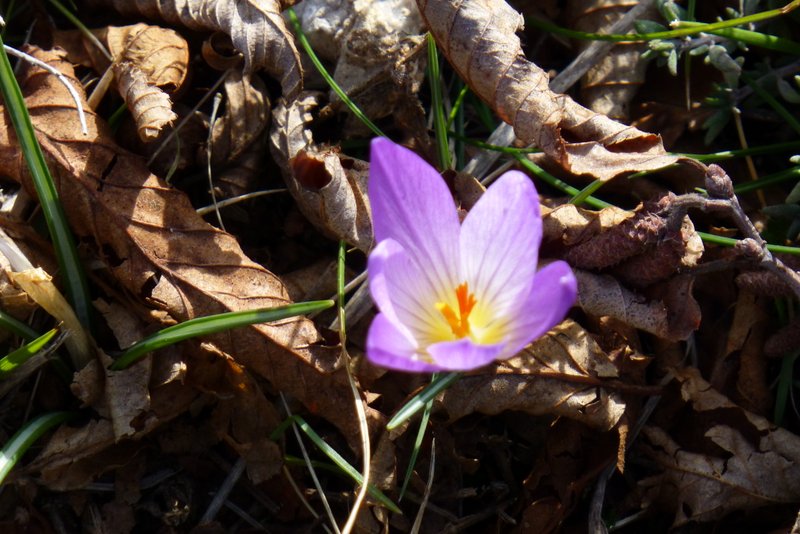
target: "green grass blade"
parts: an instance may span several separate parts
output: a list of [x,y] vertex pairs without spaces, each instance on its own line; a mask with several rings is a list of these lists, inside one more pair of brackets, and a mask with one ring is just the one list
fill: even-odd
[[437,150],[439,160],[440,170],[447,170],[452,168],[452,161],[449,144],[447,122],[444,109],[439,60],[437,47],[434,38],[429,32],[427,35],[428,57],[428,77],[431,93],[434,131],[436,140]]
[[741,194],[765,188],[770,186],[788,181],[797,180],[800,176],[800,167],[793,167],[774,174],[762,177],[757,180],[750,181],[738,184],[734,186],[734,192],[737,194]]
[[28,422],[5,444],[0,452],[0,485],[5,479],[5,478],[18,461],[32,444],[51,428],[73,417],[75,413],[69,412],[54,412],[42,415]]
[[53,329],[0,359],[0,380],[6,378],[20,365],[36,354],[46,346],[58,333],[58,329]]
[[[363,478],[360,472],[352,466],[334,449],[321,438],[302,417],[296,415],[292,415],[284,421],[271,433],[270,438],[274,441],[279,439],[282,435],[292,424],[296,424],[321,451],[335,464],[338,469],[349,477],[357,484],[363,484]],[[370,484],[368,487],[368,493],[388,509],[396,513],[402,513],[399,507],[377,488]]]
[[380,137],[387,137],[363,112],[349,97],[342,89],[329,73],[313,50],[304,33],[298,17],[293,9],[289,8],[286,12],[293,27],[297,38],[301,46],[309,57],[315,67],[331,88],[356,117],[360,120],[374,133]]
[[605,182],[602,180],[594,180],[578,193],[571,198],[569,202],[572,204],[579,205],[583,204],[589,197],[603,186]]
[[[800,55],[800,43],[787,39],[767,34],[738,28],[722,28],[714,30],[705,30],[705,32],[723,37],[750,45],[772,50],[788,54]],[[678,28],[695,28],[704,26],[707,28],[710,24],[688,21],[681,21],[675,26]]]
[[526,17],[525,22],[529,25],[548,32],[571,38],[586,40],[595,40],[617,42],[640,42],[658,39],[672,39],[704,33],[712,33],[777,17],[786,14],[800,5],[800,0],[794,0],[782,8],[766,11],[743,17],[712,23],[699,23],[688,21],[680,21],[678,29],[658,32],[645,33],[615,34],[588,33],[564,28],[545,20],[532,17]]
[[429,401],[425,405],[418,430],[409,460],[409,463],[405,475],[404,480],[399,493],[398,501],[402,501],[414,470],[428,424],[432,410],[433,402]]
[[794,129],[796,133],[800,134],[800,123],[793,113],[781,104],[770,92],[766,90],[755,80],[743,72],[740,76],[742,80],[750,86],[756,94],[764,100],[788,125]]
[[31,173],[33,183],[38,195],[55,251],[68,298],[82,324],[86,327],[90,326],[91,306],[88,285],[77,250],[55,187],[45,161],[44,155],[38,142],[19,86],[17,82],[3,44],[0,38],[0,87],[24,157]]
[[[725,246],[734,246],[741,240],[710,234],[705,232],[697,231],[697,233],[705,243],[710,243]],[[772,244],[767,243],[766,248],[773,253],[782,253],[796,255],[800,255],[800,248],[788,246]]]
[[[550,185],[574,197],[582,192],[545,171],[540,167],[521,155],[517,155],[516,158],[521,166]],[[697,233],[704,242],[725,246],[735,246],[740,240],[715,235],[698,231]],[[795,255],[800,255],[800,248],[773,244],[767,244],[766,246],[769,251],[775,253],[783,253]],[[585,200],[585,203],[595,209],[602,209],[613,205],[588,195]]]
[[298,303],[279,307],[225,313],[192,319],[162,330],[136,343],[132,346],[110,366],[110,370],[120,370],[128,367],[150,352],[192,338],[259,323],[275,321],[323,310],[333,306],[335,301],[329,300]]
[[699,154],[683,153],[675,154],[682,156],[698,160],[704,163],[712,163],[740,157],[750,156],[765,155],[784,152],[796,152],[800,147],[800,141],[788,141],[790,142],[779,143],[733,150],[722,151],[706,154]]
[[34,339],[40,335],[37,332],[24,323],[18,320],[0,309],[0,327],[28,341]]
[[393,430],[402,424],[422,409],[440,393],[449,387],[463,375],[457,372],[452,372],[442,375],[438,375],[434,377],[429,385],[407,402],[387,424],[387,430]]

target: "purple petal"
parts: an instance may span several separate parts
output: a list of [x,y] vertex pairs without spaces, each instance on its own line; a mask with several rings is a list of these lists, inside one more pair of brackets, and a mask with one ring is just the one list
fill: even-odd
[[529,178],[521,172],[511,171],[501,176],[483,195],[469,213],[462,225],[460,243],[462,271],[478,301],[478,306],[485,305],[496,314],[502,315],[508,310],[515,307],[529,292],[537,266],[538,254],[542,233],[537,192]]
[[509,338],[503,358],[512,357],[523,348],[532,341],[540,337],[564,319],[567,313],[574,303],[577,295],[577,282],[571,269],[567,263],[562,261],[556,261],[546,266],[535,275],[533,286],[527,298],[513,316],[508,332]]
[[368,190],[373,219],[374,234],[376,242],[391,238],[398,242],[430,281],[430,285],[445,291],[453,291],[458,284],[458,237],[460,229],[455,205],[452,196],[437,171],[413,152],[382,138],[372,140],[370,172]]
[[489,345],[477,345],[468,338],[463,338],[455,341],[442,342],[429,346],[427,350],[434,362],[442,370],[469,370],[481,367],[493,361],[502,354],[505,343],[501,343]]
[[370,326],[367,338],[366,347],[367,358],[372,364],[386,368],[409,372],[434,372],[442,369],[438,366],[427,363],[416,358],[417,350],[416,343],[393,324],[382,312],[376,316]]
[[428,279],[410,259],[404,248],[393,239],[386,239],[377,244],[369,256],[368,263],[369,286],[371,294],[377,306],[387,319],[407,335],[412,337],[422,344],[431,342],[436,330],[448,331],[448,327],[444,318],[434,305],[438,300],[436,288],[431,287]]

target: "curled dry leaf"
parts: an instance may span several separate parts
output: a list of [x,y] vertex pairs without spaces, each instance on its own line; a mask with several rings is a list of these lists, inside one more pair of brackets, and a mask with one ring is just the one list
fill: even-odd
[[158,138],[163,129],[174,122],[177,116],[172,110],[172,104],[168,95],[149,83],[145,75],[133,62],[115,63],[113,67],[119,90],[131,113],[137,126],[137,133],[142,141],[152,141]]
[[575,268],[574,272],[579,284],[578,304],[588,313],[597,316],[608,316],[618,319],[624,323],[666,339],[675,341],[684,340],[700,326],[700,311],[699,306],[691,294],[692,278],[685,276],[675,277],[667,284],[663,300],[648,300],[620,284],[615,278],[605,275],[599,275]]
[[41,268],[35,268],[16,272],[8,271],[6,274],[15,285],[25,291],[27,295],[53,317],[63,324],[62,328],[69,334],[64,343],[71,355],[73,364],[79,370],[95,357],[95,347],[87,332],[81,324],[71,306],[52,281],[52,277]]
[[216,165],[230,162],[237,159],[256,139],[260,138],[269,121],[270,111],[270,105],[265,84],[258,75],[244,76],[240,71],[232,71],[226,78],[224,83],[225,99],[225,113],[214,122],[211,137],[211,148],[212,162]]
[[[413,0],[392,0],[376,2],[372,0],[356,0],[348,3],[331,0],[306,0],[298,6],[298,16],[308,37],[320,52],[337,64],[332,75],[336,81],[370,118],[377,119],[391,115],[404,106],[399,102],[417,93],[423,80],[426,55],[423,48],[422,21]],[[331,91],[330,102],[338,102],[338,96]]]
[[570,320],[565,320],[546,335],[533,343],[512,359],[497,364],[492,374],[463,377],[445,392],[442,401],[452,421],[476,412],[492,415],[509,410],[521,411],[535,415],[547,415],[567,417],[601,430],[609,430],[615,426],[624,413],[625,403],[620,393],[603,387],[619,376],[619,369],[582,327]]
[[174,24],[182,24],[190,29],[220,31],[229,35],[233,43],[244,55],[246,73],[261,67],[280,81],[285,99],[291,100],[296,97],[302,88],[302,68],[292,35],[288,30],[281,14],[281,3],[277,0],[173,0],[169,1],[153,0],[94,0],[97,5],[110,6],[125,15],[143,15],[152,19],[161,20]]
[[667,154],[659,137],[622,124],[582,107],[566,95],[551,92],[547,73],[525,58],[515,32],[522,28],[522,17],[503,0],[417,0],[420,10],[441,49],[454,67],[477,95],[487,102],[504,121],[513,126],[516,136],[524,142],[536,145],[566,169],[577,174],[590,174],[607,181],[622,172],[652,170],[677,162],[679,158]]
[[[618,43],[589,69],[581,80],[581,94],[588,107],[594,111],[614,119],[623,120],[628,119],[628,105],[643,82],[649,61],[641,56],[648,48],[647,43]],[[605,33],[638,2],[629,0],[570,0],[567,10],[572,27],[577,30],[592,33]],[[653,3],[638,20],[647,19],[658,14]],[[578,46],[581,51],[591,45],[592,41],[579,41]]]
[[305,93],[289,106],[282,102],[273,113],[273,125],[270,137],[272,155],[281,168],[287,186],[302,212],[319,229],[337,239],[342,239],[364,251],[368,251],[373,241],[370,210],[366,192],[368,166],[365,162],[343,156],[333,149],[326,149],[314,145],[310,127],[312,119],[311,111],[318,105],[319,94]]
[[683,400],[691,405],[692,413],[681,420],[683,425],[694,425],[693,436],[703,436],[705,443],[677,443],[674,436],[655,426],[645,426],[640,446],[644,453],[660,465],[664,473],[641,482],[651,497],[664,501],[674,510],[676,527],[691,521],[712,521],[734,511],[744,511],[775,504],[800,502],[800,438],[785,429],[775,427],[764,418],[742,409],[715,390],[701,377],[698,369],[686,368],[675,372]]
[[131,113],[137,126],[137,132],[141,140],[147,142],[157,138],[164,127],[172,123],[177,117],[173,111],[171,102],[166,93],[176,91],[182,87],[188,71],[189,51],[188,42],[173,30],[142,24],[120,27],[108,27],[92,32],[107,48],[112,58],[112,62],[78,31],[64,31],[55,33],[55,43],[65,48],[71,61],[95,68],[100,74],[109,67],[113,68],[118,90]]
[[[187,41],[175,31],[171,29],[139,23],[134,25],[119,27],[111,26],[91,31],[99,41],[106,46],[114,62],[131,62],[144,74],[149,83],[171,93],[177,91],[182,87],[188,73],[189,49]],[[103,54],[78,30],[54,31],[54,44],[67,50],[69,59],[74,62],[92,68],[99,73],[104,72],[110,65],[109,59]]]
[[[549,214],[545,221],[546,232],[554,235],[561,231],[563,243],[569,246],[564,258],[573,266],[584,269],[602,269],[614,266],[614,272],[623,282],[634,287],[643,288],[670,277],[681,269],[696,266],[704,251],[702,241],[688,216],[683,218],[680,228],[672,229],[668,213],[674,195],[667,195],[658,201],[641,204],[633,213],[610,208],[597,212],[594,219],[586,218],[589,222],[581,229],[581,215],[593,212],[578,211],[574,208],[560,207]],[[571,234],[566,234],[566,228],[571,228]],[[565,211],[564,216],[558,211]]]
[[[185,195],[150,173],[141,160],[116,146],[103,123],[89,112],[89,136],[80,135],[78,120],[68,93],[56,79],[39,68],[30,67],[21,74],[21,84],[37,135],[49,162],[54,179],[73,231],[103,255],[110,272],[126,290],[148,301],[150,305],[166,312],[177,321],[229,311],[272,307],[291,303],[279,278],[245,255],[234,237],[209,225],[198,216]],[[341,370],[335,373],[338,350],[324,347],[314,324],[301,316],[276,323],[258,325],[208,337],[221,352],[307,405],[351,436],[358,436],[356,417],[351,412],[351,394]],[[9,122],[0,123],[0,166],[27,188],[33,189]],[[60,53],[29,50],[73,79],[72,69]],[[196,365],[206,365],[201,357]]]

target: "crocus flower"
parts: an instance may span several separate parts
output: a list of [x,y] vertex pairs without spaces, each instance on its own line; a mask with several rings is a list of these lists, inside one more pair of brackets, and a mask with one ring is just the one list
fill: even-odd
[[383,138],[372,141],[369,190],[376,244],[368,259],[369,287],[379,311],[368,330],[367,358],[376,365],[403,371],[420,372],[473,369],[499,359],[509,358],[561,321],[575,300],[577,287],[572,271],[564,261],[553,262],[537,272],[537,262],[542,230],[537,193],[530,179],[518,170],[504,174],[484,193],[461,224],[454,201],[439,173],[416,154]]

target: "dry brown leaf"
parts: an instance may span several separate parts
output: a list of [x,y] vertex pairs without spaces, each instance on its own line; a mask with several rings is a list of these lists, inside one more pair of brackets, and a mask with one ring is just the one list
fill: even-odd
[[[645,78],[645,74],[649,61],[641,56],[648,48],[647,43],[618,43],[604,56],[600,58],[587,72],[581,80],[581,93],[583,100],[589,108],[596,112],[618,120],[628,120],[628,105]],[[611,26],[625,16],[627,11],[638,4],[638,0],[570,0],[567,8],[572,27],[577,30],[592,33],[607,33]],[[649,9],[637,20],[648,19],[658,15],[653,3]],[[592,41],[579,41],[578,46],[581,51],[591,45]]]
[[763,353],[766,330],[769,323],[769,316],[764,308],[765,300],[747,291],[740,291],[737,299],[732,323],[728,331],[724,351],[716,361],[709,381],[719,391],[726,391],[725,387],[734,380],[730,373],[735,372],[736,392],[735,399],[745,409],[764,416],[772,406],[772,395],[769,390],[767,374],[767,362]]
[[463,377],[445,392],[442,401],[452,421],[476,412],[492,415],[509,410],[521,411],[535,415],[549,415],[567,417],[601,430],[609,430],[615,426],[624,413],[625,403],[620,393],[603,387],[619,376],[617,365],[605,354],[586,331],[572,320],[566,320],[512,359],[496,364],[494,373]]
[[743,410],[712,388],[700,375],[698,369],[686,368],[675,372],[683,400],[689,402],[697,417],[682,423],[701,425],[692,435],[702,435],[707,443],[677,443],[674,437],[658,427],[650,426],[644,428],[642,449],[664,469],[664,473],[641,482],[654,494],[661,490],[661,498],[666,499],[674,511],[676,527],[691,521],[712,521],[732,512],[749,510],[773,504],[800,502],[800,438],[785,429],[775,427],[764,418]]
[[[116,146],[101,121],[89,112],[89,136],[80,135],[78,120],[68,93],[54,77],[33,66],[23,72],[21,84],[40,144],[49,159],[51,171],[74,232],[102,254],[112,275],[131,293],[139,296],[179,321],[222,312],[290,304],[284,287],[277,277],[245,256],[235,238],[203,222],[184,194],[151,175],[141,160]],[[240,364],[266,378],[271,384],[295,397],[343,430],[348,438],[358,435],[349,389],[341,370],[335,373],[339,350],[322,346],[322,339],[311,321],[301,317],[210,336],[209,341]],[[3,123],[0,129],[0,166],[27,188],[33,189],[9,123]],[[72,67],[63,60],[63,53],[31,50],[35,54],[72,78]]]
[[226,78],[224,83],[225,99],[225,113],[214,122],[211,136],[211,151],[213,164],[218,165],[236,160],[257,139],[261,137],[269,121],[270,107],[266,86],[258,75],[246,77],[240,72],[232,71]]
[[[170,93],[177,91],[182,87],[188,73],[189,53],[189,46],[186,40],[176,32],[171,29],[139,23],[134,25],[119,27],[111,26],[91,31],[106,48],[115,62],[131,62],[145,75],[148,83],[161,88]],[[54,45],[65,48],[71,61],[93,68],[98,74],[103,72],[109,67],[110,61],[78,30],[54,31]]]
[[74,489],[84,489],[96,477],[114,467],[129,462],[141,445],[134,439],[146,435],[160,425],[168,422],[186,411],[198,396],[197,391],[176,383],[151,390],[151,396],[147,424],[137,429],[137,433],[130,438],[116,443],[112,422],[107,419],[94,419],[81,426],[62,425],[52,436],[34,461],[26,467],[23,473],[40,473],[42,483],[52,490],[63,491]]
[[283,102],[274,110],[272,131],[270,135],[272,156],[281,168],[287,186],[302,212],[317,228],[337,239],[342,239],[364,251],[369,250],[373,240],[370,210],[366,190],[368,167],[366,163],[340,154],[335,150],[314,145],[309,127],[312,120],[311,111],[318,105],[318,94],[304,93],[288,108]]
[[[674,229],[669,216],[670,207],[677,196],[667,195],[655,202],[647,202],[638,206],[633,213],[607,207],[599,212],[582,211],[564,206],[553,211],[544,218],[545,234],[561,234],[561,241],[569,247],[564,257],[572,266],[583,269],[603,269],[614,267],[613,272],[624,284],[637,288],[644,288],[671,277],[682,269],[696,266],[704,251],[703,243],[688,216],[683,218],[680,228]],[[571,234],[566,234],[566,228],[571,228]]]
[[597,316],[610,316],[637,328],[656,335],[662,338],[675,341],[684,340],[700,326],[700,311],[697,303],[691,295],[692,280],[687,277],[676,277],[674,283],[668,290],[663,300],[649,300],[623,286],[615,278],[605,275],[599,275],[575,268],[574,272],[579,286],[578,304],[588,313]]
[[302,89],[302,69],[292,34],[288,30],[281,14],[281,3],[277,0],[174,0],[170,1],[154,0],[96,0],[96,4],[110,6],[125,15],[143,15],[149,18],[183,25],[193,30],[221,31],[230,36],[233,43],[244,55],[246,75],[256,68],[263,68],[281,82],[284,97],[289,100],[294,99]]
[[127,105],[137,126],[137,133],[142,141],[152,141],[158,138],[163,128],[172,124],[177,119],[177,115],[172,111],[172,104],[168,95],[156,87],[150,84],[142,71],[134,64],[130,62],[115,63],[113,68],[119,91]]
[[622,209],[615,206],[610,206],[597,211],[585,209],[571,204],[565,204],[552,209],[541,205],[543,227],[543,241],[560,241],[563,245],[568,246],[587,241],[593,237],[610,229],[620,224],[625,220],[634,216],[634,212]]
[[522,28],[522,17],[503,0],[417,0],[420,10],[441,49],[454,67],[477,95],[487,102],[504,121],[513,126],[516,136],[524,142],[536,145],[566,169],[577,174],[591,174],[599,179],[608,180],[623,172],[653,170],[677,162],[679,158],[667,154],[659,137],[616,122],[579,105],[568,96],[554,93],[548,88],[549,78],[545,72],[525,58],[515,32]]
[[[351,2],[341,2],[334,0],[306,0],[298,5],[297,11],[305,32],[316,49],[337,63],[333,73],[334,79],[351,99],[355,101],[369,118],[378,119],[391,115],[403,106],[399,102],[417,93],[424,77],[426,55],[423,48],[422,21],[413,0],[392,0],[377,2],[370,0],[355,0]],[[330,102],[340,103],[338,96],[331,90]]]
[[564,419],[560,419],[548,427],[543,437],[543,451],[537,454],[533,470],[525,479],[525,489],[533,498],[523,501],[529,503],[524,510],[519,532],[542,534],[563,532],[564,521],[580,503],[584,494],[595,482],[597,477],[613,458],[615,446],[613,434],[605,433],[601,434],[578,423]]

